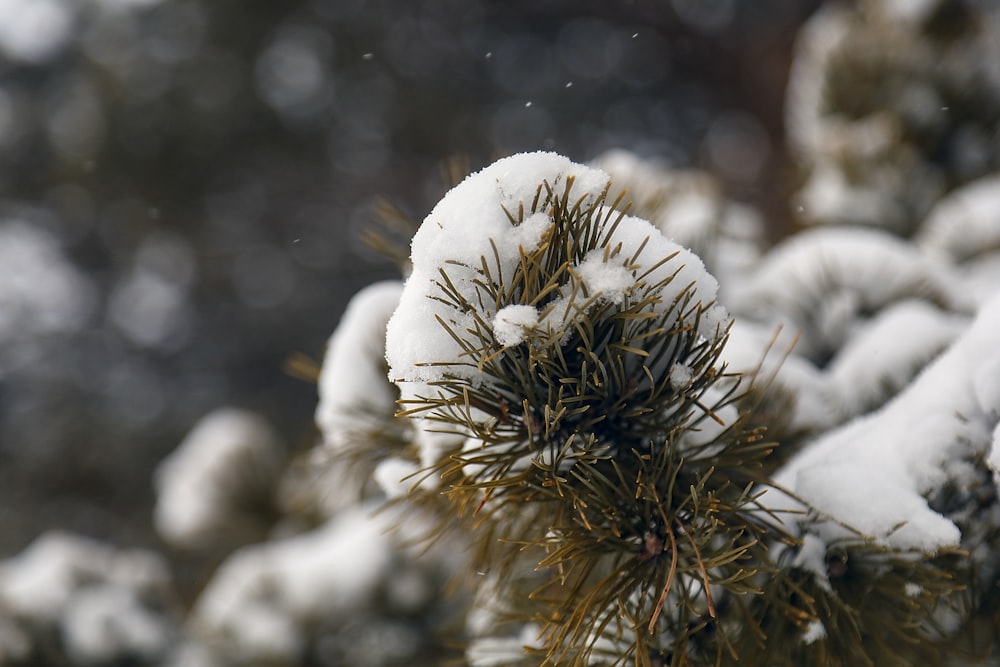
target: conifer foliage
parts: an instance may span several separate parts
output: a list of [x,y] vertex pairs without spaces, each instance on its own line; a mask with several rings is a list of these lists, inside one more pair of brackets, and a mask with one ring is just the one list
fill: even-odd
[[[390,362],[400,337],[429,336],[449,339],[457,353],[450,359],[425,358],[410,369],[429,382],[404,400],[405,414],[424,419],[426,428],[454,431],[464,440],[432,464],[459,513],[476,517],[481,565],[507,576],[521,552],[550,574],[532,596],[543,625],[543,651],[553,663],[584,662],[591,653],[611,650],[650,656],[671,653],[689,641],[693,629],[714,622],[713,584],[747,591],[762,522],[752,489],[762,451],[757,436],[718,416],[734,401],[741,386],[719,361],[728,319],[712,299],[716,286],[694,255],[664,239],[649,223],[625,216],[621,196],[609,202],[609,183],[591,170],[582,175],[599,186],[580,191],[574,171],[585,169],[550,154],[512,158],[472,178],[485,181],[501,168],[540,172],[530,201],[497,210],[508,235],[524,237],[523,226],[536,226],[530,246],[491,237],[489,256],[444,260],[425,299],[435,302],[434,324],[429,331],[412,325],[405,310],[389,328]],[[676,618],[659,611],[669,595],[680,612]],[[395,363],[391,372],[405,384],[410,376]],[[421,280],[420,256],[412,280]]]
[[[442,526],[461,516],[489,604],[482,610],[493,623],[468,651],[472,664],[641,665],[900,664],[894,641],[921,637],[932,643],[943,636],[933,616],[959,586],[928,553],[884,546],[845,526],[836,540],[819,540],[811,526],[824,525],[824,516],[784,492],[773,508],[763,501],[779,492],[768,475],[773,444],[753,409],[761,393],[752,374],[729,373],[722,357],[732,319],[716,301],[717,284],[696,255],[667,239],[649,223],[626,214],[626,194],[613,196],[609,176],[556,155],[536,152],[503,159],[469,178],[450,192],[426,219],[413,241],[413,269],[387,330],[389,375],[401,390],[401,415],[413,420],[420,470],[413,477],[413,498],[445,497]],[[497,643],[509,631],[504,620],[520,630],[516,638]],[[865,608],[875,598],[896,611],[886,620],[883,605]]]

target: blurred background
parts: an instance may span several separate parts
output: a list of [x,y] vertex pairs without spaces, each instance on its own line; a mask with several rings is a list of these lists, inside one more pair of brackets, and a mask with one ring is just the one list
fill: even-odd
[[439,166],[452,156],[464,156],[473,170],[510,152],[548,148],[583,162],[614,146],[714,173],[732,197],[758,206],[776,236],[789,219],[782,207],[792,186],[782,140],[783,93],[794,34],[817,3],[810,0],[503,0],[290,0],[0,0],[0,558],[15,554],[46,529],[63,528],[125,546],[160,546],[150,524],[153,469],[203,414],[223,405],[243,406],[266,416],[296,452],[314,445],[315,386],[287,371],[291,358],[319,360],[348,298],[366,283],[399,274],[392,262],[367,249],[359,237],[384,197],[418,222],[446,190]]

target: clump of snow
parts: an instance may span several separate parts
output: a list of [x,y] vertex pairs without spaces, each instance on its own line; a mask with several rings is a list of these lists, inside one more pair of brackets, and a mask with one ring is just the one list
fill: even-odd
[[[795,479],[795,488],[799,495],[824,517],[832,517],[867,536],[872,536],[895,548],[932,552],[946,546],[958,545],[961,533],[954,523],[928,507],[912,480],[897,478],[892,469],[885,466],[863,468],[854,463],[826,462],[820,465],[808,466],[799,471]],[[825,527],[831,537],[849,538],[850,532],[831,525]]]
[[[536,212],[515,225],[509,216],[530,208],[540,185],[547,182],[557,194],[562,192],[569,177],[575,180],[570,196],[586,205],[595,203],[609,187],[609,177],[602,171],[576,164],[554,153],[526,153],[505,158],[472,175],[445,195],[421,225],[411,244],[413,270],[404,287],[399,306],[388,323],[386,355],[390,366],[390,378],[401,386],[404,397],[432,394],[427,384],[447,377],[463,378],[475,384],[489,381],[452,333],[460,337],[476,329],[478,320],[496,324],[498,311],[524,303],[490,303],[480,295],[478,283],[489,278],[501,284],[515,273],[522,254],[542,241],[552,223],[544,212]],[[693,290],[693,301],[709,304],[715,301],[718,285],[697,256],[666,238],[647,221],[624,215],[616,226],[587,257],[572,267],[573,273],[600,300],[617,303],[637,280],[638,271],[649,272],[643,279],[647,285],[660,285],[660,308],[667,309],[684,290]],[[539,324],[551,332],[569,331],[584,306],[573,285],[564,285],[547,306]],[[442,282],[452,285],[470,306],[462,309],[442,300]],[[517,334],[501,327],[503,341],[520,340]],[[489,268],[490,278],[481,274],[484,261]],[[674,257],[653,270],[654,265],[667,257]],[[625,266],[628,261],[640,266]],[[714,319],[723,320],[721,312]]]
[[389,529],[397,518],[389,512],[372,513],[373,505],[363,505],[347,510],[316,530],[286,539],[242,548],[229,557],[200,596],[192,612],[192,629],[209,639],[226,645],[230,655],[288,661],[298,659],[306,641],[306,628],[315,623],[341,621],[371,604],[379,584],[388,573],[395,547]]
[[417,481],[413,476],[420,470],[416,463],[397,457],[390,457],[379,462],[373,472],[373,479],[389,499],[405,496]]
[[169,594],[170,583],[166,564],[158,554],[143,550],[119,550],[97,541],[61,532],[48,532],[39,537],[22,553],[0,563],[0,606],[7,615],[21,623],[16,637],[0,623],[0,661],[11,651],[27,655],[33,642],[49,642],[54,633],[60,635],[72,664],[110,664],[127,658],[140,656],[152,662],[166,653],[176,632],[175,621],[165,612],[173,601]]
[[[951,23],[942,0],[867,0],[849,5],[828,2],[808,20],[798,36],[786,92],[786,124],[788,141],[806,176],[806,186],[797,194],[796,217],[806,223],[872,225],[908,236],[947,189],[997,170],[997,146],[987,139],[996,131],[994,118],[977,110],[995,106],[998,15],[995,3],[980,3],[963,8],[963,19]],[[946,41],[936,38],[946,22],[954,33]]]
[[[420,467],[426,469],[441,461],[445,455],[462,447],[466,439],[466,436],[430,418],[420,418],[415,420],[414,443],[417,448]],[[430,489],[435,488],[438,483],[438,476],[430,476],[422,479],[422,487]]]
[[862,314],[878,311],[898,301],[921,298],[959,312],[973,309],[973,304],[944,266],[925,256],[908,244],[880,230],[866,229],[817,228],[795,235],[772,250],[750,280],[734,289],[733,303],[741,313],[760,321],[787,322],[802,335],[797,351],[808,358],[817,358],[842,346]]
[[753,377],[755,385],[763,387],[772,386],[794,399],[794,404],[784,417],[789,420],[789,427],[795,432],[814,432],[824,430],[835,424],[840,414],[833,408],[837,405],[836,395],[826,375],[805,357],[794,353],[798,340],[791,328],[764,325],[745,318],[737,318],[730,329],[729,338],[723,352],[725,363],[730,370]]
[[675,390],[682,390],[689,387],[694,377],[693,371],[690,366],[680,363],[675,363],[671,368],[668,375],[669,382]]
[[115,587],[96,587],[83,591],[72,598],[64,611],[63,637],[67,652],[83,663],[111,663],[120,655],[140,656],[145,660],[153,660],[164,652],[173,637],[174,629],[157,613],[149,609],[130,591]]
[[1000,348],[996,344],[996,333],[1000,328],[1000,294],[981,308],[973,324],[904,390],[882,408],[825,434],[779,471],[775,479],[779,487],[789,489],[821,514],[818,529],[826,540],[851,536],[841,525],[851,526],[888,547],[931,552],[959,542],[961,534],[954,522],[929,507],[926,497],[946,482],[949,468],[944,463],[987,453],[1000,413],[1000,394],[996,372],[1000,365]]
[[[464,360],[460,346],[443,330],[438,318],[459,332],[472,326],[472,318],[436,301],[441,270],[445,270],[452,281],[463,293],[472,291],[477,270],[483,259],[498,256],[500,261],[498,281],[513,274],[522,251],[530,251],[541,240],[541,226],[550,224],[542,211],[528,217],[528,234],[507,217],[529,207],[544,180],[558,193],[571,176],[574,180],[574,193],[586,203],[594,201],[609,186],[608,178],[603,172],[574,164],[565,158],[551,153],[529,153],[505,158],[470,176],[446,194],[426,218],[411,242],[412,272],[406,282],[399,305],[388,324],[386,353],[390,368],[390,378],[395,381],[426,382],[443,379],[445,366],[427,364],[454,364],[446,372],[472,377],[476,372],[457,368]],[[482,314],[492,320],[496,312]]]
[[822,151],[827,141],[827,121],[822,112],[824,105],[824,92],[823,69],[847,38],[850,28],[846,18],[848,13],[838,5],[825,4],[801,28],[795,44],[795,56],[792,60],[786,91],[785,118],[786,133],[790,147],[800,159],[808,159]]
[[900,20],[908,23],[919,24],[926,20],[935,12],[941,8],[942,0],[887,0],[881,4],[887,18],[894,20]]
[[701,314],[698,326],[700,335],[705,338],[711,340],[719,340],[722,336],[726,334],[733,320],[730,314],[726,308],[720,305],[715,305],[702,312]]
[[807,627],[802,637],[802,642],[807,645],[810,645],[827,637],[827,631],[825,626],[820,620],[813,620]]
[[637,282],[633,272],[621,264],[609,261],[603,249],[595,249],[590,252],[576,268],[577,273],[591,296],[599,296],[617,305],[621,304],[629,291]]
[[537,308],[527,305],[514,304],[499,309],[493,320],[493,332],[498,344],[504,347],[517,345],[525,340],[526,330],[538,325],[539,315]]
[[901,226],[904,215],[891,200],[887,201],[877,187],[849,182],[841,170],[826,162],[821,162],[813,170],[803,189],[797,193],[795,200],[802,217],[807,222],[831,224],[866,224],[875,219],[892,221],[894,226]]
[[364,288],[351,299],[335,331],[328,342],[318,384],[319,400],[315,414],[315,420],[323,434],[325,444],[337,451],[348,445],[360,419],[367,415],[374,417],[390,417],[395,413],[397,390],[386,380],[385,357],[385,333],[388,320],[398,304],[403,285],[398,281],[382,281]]
[[818,584],[827,591],[831,590],[825,561],[826,557],[827,545],[816,535],[806,533],[803,537],[800,548],[793,561],[792,566],[813,574]]
[[737,280],[754,266],[759,259],[764,241],[764,228],[759,215],[749,207],[727,200],[722,193],[722,189],[711,176],[703,172],[673,168],[661,161],[643,158],[626,150],[614,149],[599,155],[591,164],[609,174],[617,188],[624,189],[634,214],[651,222],[664,236],[689,249],[702,259],[711,273],[718,278],[724,291],[730,280]]
[[1000,252],[1000,174],[994,174],[971,183],[953,192],[938,202],[925,219],[915,238],[916,243],[925,251],[957,263],[988,251]]
[[261,530],[259,514],[254,510],[270,497],[284,463],[284,448],[268,423],[256,414],[233,408],[215,410],[200,420],[175,451],[156,470],[157,500],[154,511],[154,523],[161,536],[172,544],[187,547],[251,536]]
[[858,326],[853,336],[848,339],[829,366],[828,372],[833,391],[838,395],[846,415],[855,415],[880,405],[906,385],[920,369],[950,344],[968,326],[968,318],[942,311],[925,301],[907,300],[887,307],[869,321]]
[[955,268],[955,273],[962,284],[964,291],[972,301],[978,304],[985,303],[994,294],[997,285],[1000,285],[1000,251],[973,259]]

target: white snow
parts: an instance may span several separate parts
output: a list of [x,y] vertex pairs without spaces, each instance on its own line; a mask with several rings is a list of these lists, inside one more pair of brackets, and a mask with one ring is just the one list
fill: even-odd
[[[427,469],[438,463],[448,454],[461,448],[467,437],[450,429],[444,424],[428,418],[419,418],[414,420],[414,443],[417,448],[419,461],[421,469]],[[430,490],[435,488],[439,483],[439,478],[434,475],[421,478],[421,487]]]
[[615,192],[624,189],[634,215],[647,219],[667,237],[697,254],[712,274],[717,277],[724,288],[730,280],[736,280],[758,262],[764,235],[759,214],[749,207],[729,201],[722,195],[722,187],[708,174],[700,171],[672,168],[660,160],[644,158],[623,149],[614,149],[601,154],[590,164],[607,172],[612,178]]
[[962,285],[962,289],[974,303],[979,304],[985,303],[992,296],[1000,282],[1000,252],[982,256],[964,263],[956,268],[955,272]]
[[812,573],[819,585],[827,591],[831,591],[825,559],[827,546],[818,536],[806,533],[802,538],[801,545],[793,561],[792,566]]
[[[890,547],[928,552],[959,543],[959,527],[929,507],[925,497],[943,484],[947,475],[945,463],[988,451],[1000,414],[1000,393],[996,373],[1000,359],[1000,347],[996,344],[1000,323],[1000,294],[981,308],[973,324],[901,393],[880,409],[823,435],[781,470],[774,479],[779,487],[788,489],[832,521],[821,522],[817,529],[826,541],[852,536],[840,523],[859,529],[864,535]],[[768,491],[764,503],[784,503]]]
[[525,652],[525,647],[538,647],[540,628],[534,624],[526,624],[520,631],[517,636],[499,637],[482,637],[473,640],[466,650],[466,659],[472,667],[501,667],[505,665],[516,664],[524,660]]
[[374,506],[367,504],[348,509],[316,530],[279,541],[244,547],[226,560],[199,598],[192,613],[192,627],[207,636],[225,640],[234,654],[280,660],[297,660],[305,640],[305,629],[311,623],[345,618],[369,605],[379,583],[386,575],[395,548],[388,528],[399,518],[386,510],[373,515]]
[[390,316],[398,304],[403,285],[398,281],[382,281],[366,287],[353,296],[328,342],[318,384],[319,400],[315,414],[315,420],[323,434],[325,444],[336,452],[348,445],[360,421],[367,415],[373,417],[391,417],[396,411],[396,389],[386,380],[385,357],[385,330]]
[[524,341],[526,330],[537,326],[539,321],[539,314],[536,307],[528,305],[515,304],[499,309],[493,320],[493,332],[497,343],[504,347],[517,345]]
[[762,321],[789,322],[803,334],[797,351],[808,358],[824,348],[837,349],[842,345],[862,313],[878,311],[898,301],[914,298],[924,298],[959,312],[973,310],[973,300],[959,288],[959,283],[947,270],[945,265],[925,256],[906,242],[880,230],[864,228],[822,228],[808,230],[795,235],[774,248],[745,285],[731,286],[732,302],[739,312]]
[[117,656],[124,654],[142,656],[149,661],[165,652],[172,638],[173,628],[158,614],[144,607],[134,593],[113,585],[88,588],[73,597],[64,611],[63,631],[62,635],[68,652],[84,664],[111,664]]
[[[461,338],[477,328],[477,320],[496,326],[498,310],[505,313],[500,319],[503,341],[520,340],[516,332],[505,329],[506,308],[533,304],[515,303],[493,303],[481,298],[474,281],[486,279],[479,274],[485,261],[495,282],[505,282],[513,275],[522,253],[543,242],[551,222],[542,211],[528,216],[521,225],[512,224],[505,210],[516,216],[521,209],[529,210],[539,185],[545,181],[561,194],[569,177],[576,179],[570,197],[592,203],[608,186],[609,176],[598,170],[573,163],[566,158],[552,153],[526,153],[502,159],[470,177],[446,194],[422,224],[411,244],[413,271],[406,283],[400,302],[388,325],[386,354],[390,367],[390,378],[400,385],[404,398],[433,393],[427,385],[448,375],[480,384],[488,380],[477,368],[478,359],[465,352],[443,325]],[[663,311],[686,289],[694,289],[694,301],[707,305],[715,301],[718,284],[695,255],[668,239],[646,221],[625,215],[609,238],[573,268],[574,275],[599,298],[617,304],[641,273],[650,272],[643,279],[648,286],[666,282],[658,294]],[[573,299],[574,286],[565,285],[540,316],[540,324],[552,333],[570,332],[572,322],[586,304]],[[468,302],[468,308],[460,309],[440,301],[442,272]],[[722,309],[706,318],[712,323],[722,322],[728,317]],[[651,271],[654,264],[670,256],[674,258]],[[625,265],[632,260],[639,268]]]
[[631,270],[621,264],[608,260],[603,249],[595,249],[590,252],[576,268],[576,272],[580,277],[590,296],[599,296],[617,305],[621,304],[629,290],[636,285],[636,278]]
[[815,642],[826,638],[827,634],[826,628],[821,621],[815,620],[810,623],[803,634],[802,639],[803,643],[809,645]]
[[89,577],[98,575],[110,559],[110,549],[101,543],[64,533],[47,533],[34,541],[27,549],[17,556],[0,563],[0,596],[5,606],[18,610],[20,614],[37,619],[50,619],[58,617],[74,593],[78,582]]
[[833,390],[840,398],[840,403],[846,415],[855,415],[879,405],[909,383],[913,376],[952,342],[968,326],[969,318],[945,312],[922,300],[907,300],[889,306],[881,311],[872,319],[858,326],[830,364],[828,374]]
[[889,20],[906,22],[915,25],[919,25],[928,19],[942,4],[941,0],[887,0],[882,3],[881,9]]
[[[511,224],[508,213],[516,216],[522,208],[528,212],[539,186],[545,181],[560,193],[568,177],[575,178],[573,193],[591,203],[608,186],[608,179],[604,172],[574,164],[567,159],[551,153],[529,153],[505,158],[470,176],[446,194],[426,218],[411,242],[412,273],[407,280],[399,306],[388,323],[386,355],[390,365],[390,378],[399,381],[415,382],[440,380],[445,374],[445,367],[426,365],[431,362],[456,363],[463,362],[461,347],[443,330],[438,317],[459,333],[472,325],[472,318],[432,299],[439,296],[435,282],[441,280],[440,271],[444,270],[463,294],[470,292],[482,259],[494,257],[494,247],[501,264],[495,279],[500,282],[512,274],[518,262],[521,248],[528,252],[536,247],[550,223],[542,211],[526,217],[527,228]],[[476,371],[450,366],[446,372],[473,377]],[[483,312],[488,322],[496,312]]]
[[[18,620],[24,629],[31,627],[36,636],[60,636],[73,664],[110,664],[128,655],[141,655],[153,660],[168,650],[170,637],[175,630],[173,620],[166,613],[170,583],[166,562],[157,554],[143,550],[119,550],[98,541],[64,532],[48,532],[39,537],[19,555],[0,562],[0,604],[5,616]],[[29,635],[15,633],[0,620],[0,662],[9,655],[28,650]]]
[[680,363],[675,363],[671,368],[668,375],[669,382],[675,390],[682,390],[688,387],[692,382],[694,375],[690,366]]
[[990,451],[987,462],[993,471],[996,483],[1000,488],[1000,422],[992,433],[992,442]]
[[699,321],[699,334],[703,337],[709,340],[718,340],[728,332],[732,319],[727,309],[720,305],[715,305],[705,310],[702,314]]
[[737,318],[733,324],[722,356],[730,371],[753,376],[754,382],[759,388],[773,385],[786,395],[794,398],[794,404],[787,415],[790,428],[796,431],[814,432],[832,426],[838,417],[836,395],[826,375],[807,359],[794,352],[798,342],[791,327],[774,327],[758,324],[746,318]]
[[392,457],[381,460],[377,465],[372,475],[374,480],[389,499],[405,496],[420,478],[412,477],[419,471],[419,467],[416,463],[397,457]]
[[995,174],[970,183],[951,193],[937,203],[927,216],[915,238],[916,243],[926,252],[956,262],[961,262],[986,251],[1000,252],[1000,174]]
[[268,498],[284,463],[284,449],[272,428],[262,417],[250,412],[233,408],[222,408],[211,413],[199,421],[174,452],[158,466],[155,479],[157,499],[154,511],[154,524],[160,535],[172,544],[189,547],[213,541],[217,542],[244,536],[241,531],[251,530],[259,519],[250,508],[258,505],[261,498]]

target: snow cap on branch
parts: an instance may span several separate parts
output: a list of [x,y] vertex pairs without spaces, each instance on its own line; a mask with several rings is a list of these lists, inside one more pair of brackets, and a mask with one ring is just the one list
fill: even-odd
[[[489,302],[483,298],[482,283],[490,280],[502,295],[511,295],[502,287],[516,272],[523,253],[533,252],[548,242],[554,224],[549,210],[533,210],[543,183],[560,197],[571,181],[570,205],[591,206],[603,199],[610,186],[610,178],[600,170],[580,165],[554,153],[523,153],[499,160],[451,189],[426,218],[411,243],[413,270],[404,288],[401,301],[388,326],[387,351],[391,379],[419,392],[418,385],[458,376],[475,384],[486,382],[473,361],[448,331],[460,333],[477,329],[476,316],[491,327],[498,348],[520,343],[525,327],[537,324],[525,307],[535,309],[541,304]],[[558,331],[560,327],[570,328],[573,318],[585,314],[589,298],[619,304],[645,271],[644,283],[653,285],[676,273],[663,290],[661,301],[667,308],[685,289],[694,288],[693,300],[707,305],[715,301],[718,285],[697,256],[666,238],[647,221],[623,215],[615,227],[609,224],[607,234],[570,268],[578,284],[554,286],[559,297],[551,300],[537,314],[539,325]],[[475,309],[459,310],[441,299],[440,289],[447,282]],[[729,316],[715,312],[703,328],[707,336],[724,335]],[[582,287],[584,294],[575,294],[573,289]]]
[[941,356],[927,368],[905,390],[879,410],[826,434],[793,460],[774,478],[782,488],[789,489],[830,521],[819,528],[826,539],[841,539],[841,522],[891,548],[914,549],[930,553],[957,544],[961,536],[957,525],[928,505],[927,497],[945,481],[947,461],[989,455],[1000,414],[1000,349],[996,344],[996,333],[1000,328],[1000,294],[983,306],[971,327]]

